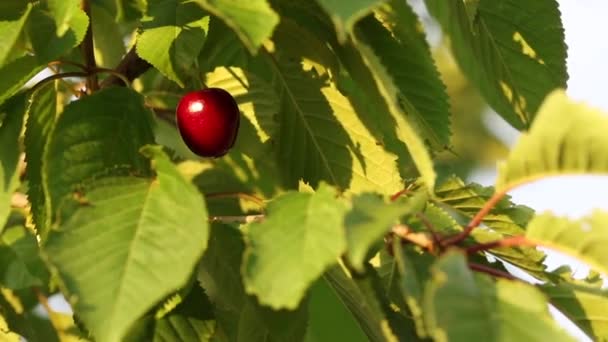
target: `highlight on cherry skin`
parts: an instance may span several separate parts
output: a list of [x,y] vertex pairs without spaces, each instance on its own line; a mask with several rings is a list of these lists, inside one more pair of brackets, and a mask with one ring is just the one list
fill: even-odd
[[201,90],[193,91],[186,94],[181,98],[176,109],[176,115],[177,125],[182,138],[191,151],[200,156],[217,158],[226,154],[233,146],[237,137],[240,121],[240,113],[237,103],[230,93],[220,88],[207,88]]

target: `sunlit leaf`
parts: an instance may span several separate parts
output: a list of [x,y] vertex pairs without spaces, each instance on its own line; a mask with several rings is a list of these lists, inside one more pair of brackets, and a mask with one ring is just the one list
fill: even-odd
[[608,147],[608,137],[605,133],[608,128],[608,117],[605,113],[585,105],[574,102],[568,98],[564,90],[557,90],[548,96],[540,110],[529,132],[522,134],[510,153],[508,159],[499,165],[498,174],[496,185],[497,191],[505,191],[516,186],[545,177],[572,174],[608,174],[608,156],[605,152]]
[[490,0],[460,1],[426,0],[427,8],[439,22],[450,39],[453,52],[462,70],[476,85],[488,103],[507,121],[516,128],[525,129],[531,124],[538,109],[545,96],[555,88],[565,87],[567,78],[566,63],[566,46],[564,42],[564,33],[557,0],[540,0],[532,2],[525,0]]
[[157,147],[147,147],[144,151],[152,160],[156,173],[156,179],[129,177],[105,178],[84,189],[87,202],[79,201],[63,208],[63,220],[56,229],[51,231],[44,250],[63,282],[63,288],[75,311],[98,341],[118,341],[124,336],[131,324],[161,299],[185,285],[207,245],[208,233],[207,213],[203,198],[196,188],[182,178],[166,155]]
[[257,296],[261,303],[277,309],[281,308],[292,309],[296,308],[304,296],[308,287],[331,265],[335,263],[346,247],[346,240],[343,229],[343,219],[346,208],[342,202],[335,198],[334,190],[323,184],[315,194],[305,193],[288,193],[278,197],[267,206],[267,218],[262,222],[249,225],[247,244],[242,269],[246,291]]
[[263,42],[272,35],[273,30],[279,21],[279,17],[269,5],[267,0],[196,0],[202,7],[226,23],[240,38],[251,53],[255,54]]
[[465,341],[473,340],[494,341],[574,341],[552,318],[549,313],[546,299],[537,289],[527,284],[501,279],[494,281],[485,276],[475,275],[468,268],[464,256],[456,253],[448,253],[437,262],[432,270],[432,278],[427,284],[424,296],[424,313],[430,334],[436,339],[442,340]]

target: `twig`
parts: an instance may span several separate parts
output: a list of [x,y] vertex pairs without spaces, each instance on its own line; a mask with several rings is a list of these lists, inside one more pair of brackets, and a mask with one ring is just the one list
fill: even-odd
[[[133,47],[123,58],[116,68],[114,70],[119,74],[123,75],[130,83],[150,68],[151,64],[139,57],[136,52],[135,47]],[[126,86],[125,80],[113,75],[111,75],[101,82],[101,88],[104,88],[115,85],[122,86]]]
[[396,201],[399,197],[405,194],[409,193],[409,187],[408,187],[401,190],[390,196],[390,201],[392,202]]
[[211,222],[232,223],[249,223],[262,221],[265,217],[265,215],[261,214],[257,214],[255,215],[233,216],[213,216],[209,218],[210,223]]
[[476,228],[482,221],[485,217],[504,196],[506,192],[495,192],[492,196],[477,213],[463,231],[455,235],[446,238],[442,240],[442,245],[447,246],[456,244],[462,241],[468,237],[474,228]]
[[478,252],[501,247],[531,246],[534,247],[538,245],[533,242],[528,240],[523,236],[515,236],[495,241],[487,243],[474,245],[467,248],[466,249],[467,254],[472,254]]
[[88,67],[83,64],[71,61],[58,59],[60,60],[55,60],[48,63],[47,64],[50,68],[51,66],[64,65],[70,65],[78,68],[82,70],[82,71],[86,71]]
[[86,13],[89,18],[89,23],[83,42],[81,43],[81,47],[83,58],[85,62],[86,70],[88,74],[87,81],[87,91],[89,92],[98,90],[99,88],[97,73],[93,72],[97,68],[96,64],[94,52],[92,24],[93,19],[91,14],[91,10],[89,0],[81,0],[81,4],[82,10]]
[[518,280],[520,279],[508,273],[483,265],[475,263],[469,262],[468,267],[472,270],[488,274],[497,277],[505,278],[511,280]]

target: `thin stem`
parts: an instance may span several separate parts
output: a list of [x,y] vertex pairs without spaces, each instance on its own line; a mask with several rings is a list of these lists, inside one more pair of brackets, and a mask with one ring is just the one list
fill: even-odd
[[484,251],[495,248],[505,247],[528,246],[532,246],[534,247],[538,245],[533,242],[528,240],[523,236],[515,236],[495,241],[487,243],[474,245],[469,247],[465,249],[468,254],[472,254],[477,252]]
[[468,267],[472,270],[491,275],[496,277],[505,278],[511,280],[519,280],[519,279],[508,273],[483,265],[475,263],[469,262]]
[[409,188],[405,188],[401,190],[390,196],[390,201],[392,202],[396,201],[399,197],[405,194],[409,193]]
[[33,92],[48,82],[59,79],[67,78],[72,77],[87,77],[89,73],[85,72],[63,72],[65,73],[60,73],[52,75],[49,76],[41,80],[33,86],[30,90]]
[[487,215],[501,199],[505,196],[506,192],[495,192],[492,196],[477,213],[463,231],[457,234],[442,240],[442,245],[447,246],[456,244],[462,241],[468,237],[473,230],[473,229],[477,227]]
[[[131,82],[150,68],[152,66],[148,62],[142,59],[137,54],[134,46],[123,58],[116,68],[113,70],[118,74],[123,75],[124,79],[113,74],[101,82],[101,88],[105,88],[113,85],[124,86]],[[125,83],[125,79],[129,81]]]
[[240,192],[221,192],[219,193],[214,193],[204,195],[208,199],[234,198],[237,198],[250,201],[255,203],[263,210],[265,206],[264,200],[254,195],[249,194]]
[[95,74],[102,73],[108,73],[115,77],[116,77],[121,80],[128,87],[130,87],[130,81],[126,76],[115,70],[106,68],[97,67],[89,71]]
[[232,223],[249,223],[262,221],[265,217],[266,216],[262,214],[258,214],[256,215],[234,216],[213,216],[209,218],[210,223],[211,222]]
[[89,0],[82,0],[81,3],[82,10],[86,13],[89,19],[89,24],[83,41],[81,44],[81,48],[83,56],[85,62],[86,70],[89,74],[87,78],[87,91],[95,91],[99,89],[98,79],[97,74],[93,71],[97,68],[95,58],[94,52],[92,24],[93,17],[92,19],[90,4]]
[[88,67],[83,64],[71,61],[63,60],[55,60],[48,63],[47,64],[50,68],[51,66],[64,65],[70,65],[78,68],[82,70],[82,71],[86,71]]

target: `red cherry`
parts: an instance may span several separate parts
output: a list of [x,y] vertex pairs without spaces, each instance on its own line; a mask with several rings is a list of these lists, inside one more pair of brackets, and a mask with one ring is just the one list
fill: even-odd
[[202,90],[190,92],[182,97],[176,109],[177,124],[181,135],[187,146],[196,154],[205,157],[219,157],[225,155],[235,143],[240,122],[240,113],[236,101],[227,91],[219,88],[208,88]]

